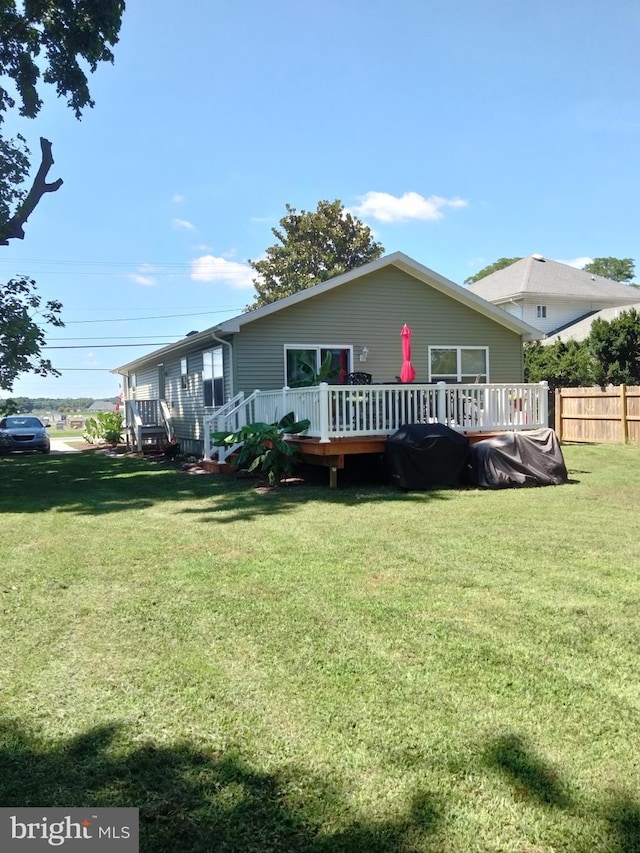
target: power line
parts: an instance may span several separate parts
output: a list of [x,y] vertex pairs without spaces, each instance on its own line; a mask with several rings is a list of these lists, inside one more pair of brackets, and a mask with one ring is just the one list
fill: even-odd
[[41,349],[55,349],[59,350],[66,349],[81,349],[110,348],[127,348],[132,347],[167,346],[167,341],[163,342],[146,343],[134,344],[100,344],[70,345],[56,346],[44,345]]
[[135,336],[114,336],[92,337],[88,336],[74,337],[56,337],[46,339],[49,341],[55,341],[92,340],[136,340],[147,339],[153,337],[166,337],[171,341],[180,339],[180,335],[173,335]]
[[201,312],[180,314],[164,315],[141,317],[116,318],[107,320],[103,319],[97,320],[71,320],[65,321],[65,325],[77,324],[100,323],[127,322],[136,322],[149,320],[170,319],[183,317],[204,316],[213,314],[228,313],[239,309],[220,309],[216,311]]

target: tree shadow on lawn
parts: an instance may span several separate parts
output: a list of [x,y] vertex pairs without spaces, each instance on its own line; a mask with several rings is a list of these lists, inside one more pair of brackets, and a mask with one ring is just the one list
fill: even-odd
[[255,770],[234,750],[221,754],[207,754],[187,744],[164,746],[127,744],[125,730],[117,725],[98,727],[68,740],[53,743],[29,732],[14,721],[0,723],[0,801],[4,807],[109,807],[124,806],[140,808],[140,849],[148,853],[152,851],[265,853],[282,850],[291,853],[337,853],[351,851],[374,853],[422,849],[441,823],[441,809],[436,797],[417,791],[403,815],[394,820],[366,821],[354,819],[346,793],[305,771],[288,769],[274,775]]
[[276,515],[308,500],[323,501],[345,506],[374,501],[446,499],[446,492],[410,493],[399,492],[388,485],[351,478],[346,478],[342,489],[330,490],[326,479],[322,485],[311,479],[270,489],[254,479],[232,476],[189,476],[174,467],[159,465],[139,457],[120,457],[98,452],[55,455],[0,457],[0,512],[36,513],[53,509],[83,515],[99,515],[148,508],[159,502],[174,501],[178,503],[208,498],[210,502],[206,507],[189,507],[183,511],[202,516],[204,520],[226,522],[264,515]]
[[[490,743],[484,755],[484,763],[490,768],[499,770],[512,786],[514,799],[555,809],[578,813],[578,807],[568,785],[556,768],[536,754],[524,738],[516,734],[510,734],[496,738]],[[605,821],[609,835],[607,853],[631,853],[640,851],[640,805],[626,793],[615,793],[598,811],[595,817]],[[592,847],[587,847],[583,853],[587,853]]]

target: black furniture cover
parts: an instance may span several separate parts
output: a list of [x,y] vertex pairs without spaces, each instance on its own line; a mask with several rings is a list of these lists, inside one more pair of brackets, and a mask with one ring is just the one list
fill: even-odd
[[525,432],[510,432],[488,439],[482,440],[470,446],[469,464],[464,478],[468,483],[482,487],[496,489],[501,488],[544,485],[559,485],[567,482],[567,471],[558,439],[555,432],[551,429],[544,428]]
[[456,432],[445,425],[436,423],[434,424],[406,424],[388,438],[385,444],[385,457],[392,481],[398,487],[405,490],[425,490],[459,485],[466,464],[469,444],[466,436]]

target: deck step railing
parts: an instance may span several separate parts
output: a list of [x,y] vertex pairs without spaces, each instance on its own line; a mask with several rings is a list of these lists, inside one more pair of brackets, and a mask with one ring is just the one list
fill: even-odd
[[204,418],[204,459],[211,459],[212,453],[217,452],[219,462],[224,462],[235,448],[214,448],[211,441],[211,433],[227,431],[229,433],[235,432],[251,420],[247,418],[247,412],[251,410],[251,404],[253,395],[245,400],[244,392],[240,392],[222,406],[206,414]]
[[158,449],[164,440],[173,436],[173,431],[170,412],[164,400],[152,399],[150,400],[127,400],[125,404],[125,429],[128,443],[130,439],[138,452],[142,452],[146,449]]

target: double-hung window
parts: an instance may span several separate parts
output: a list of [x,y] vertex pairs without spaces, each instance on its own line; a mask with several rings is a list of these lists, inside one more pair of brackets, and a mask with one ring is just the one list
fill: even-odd
[[224,383],[222,347],[217,347],[212,350],[203,352],[203,381],[204,407],[218,407],[224,405]]
[[285,385],[292,388],[315,384],[319,381],[325,381],[331,384],[340,384],[345,381],[347,374],[351,371],[352,357],[352,347],[343,345],[285,345]]
[[437,346],[429,347],[429,370],[430,380],[434,382],[463,383],[488,382],[488,347]]

